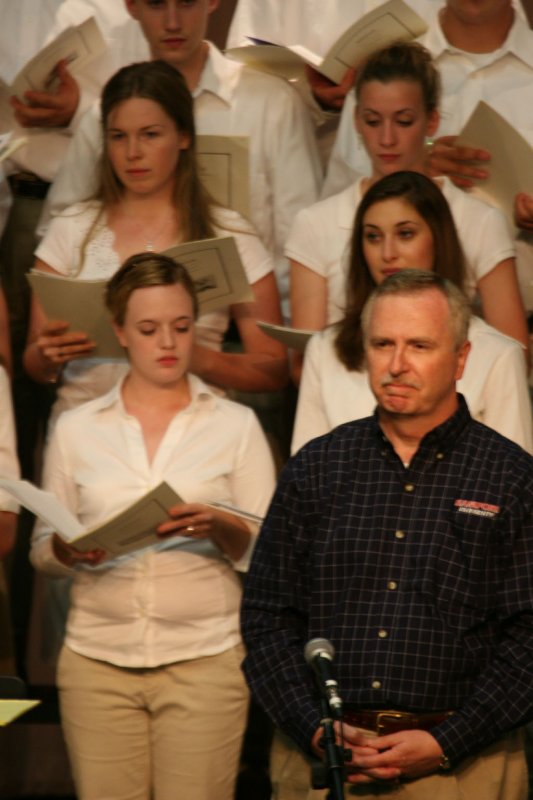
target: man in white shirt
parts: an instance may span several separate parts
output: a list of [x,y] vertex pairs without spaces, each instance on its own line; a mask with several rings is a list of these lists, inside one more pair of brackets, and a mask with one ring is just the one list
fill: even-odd
[[[126,0],[126,8],[140,24],[150,47],[151,55],[173,65],[183,74],[194,97],[197,132],[201,134],[248,137],[250,152],[250,217],[268,250],[274,255],[282,297],[287,295],[287,264],[283,256],[283,248],[288,231],[296,212],[316,201],[321,181],[321,170],[311,122],[299,96],[284,81],[252,70],[226,58],[211,44],[204,40],[209,16],[219,4],[219,0],[197,0],[185,4],[179,0],[164,0],[156,4],[143,0]],[[95,165],[101,150],[99,109],[94,108],[82,121],[51,194],[50,201],[52,212],[91,195],[95,189]]]
[[[528,142],[533,145],[533,33],[513,7],[511,0],[483,0],[473,3],[468,0],[449,0],[434,18],[427,32],[419,41],[430,50],[441,74],[443,86],[439,139],[433,149],[431,161],[436,174],[453,174],[455,182],[466,188],[472,185],[471,177],[482,178],[486,176],[488,154],[479,150],[453,147],[454,136],[458,134],[479,101],[484,100],[509,121]],[[334,194],[350,183],[356,173],[367,174],[369,169],[367,154],[357,140],[353,122],[355,100],[351,92],[345,105],[322,196]],[[515,212],[522,231],[517,241],[517,264],[523,297],[528,312],[533,310],[533,195],[521,194],[516,197]],[[478,164],[472,165],[471,160],[478,160]]]

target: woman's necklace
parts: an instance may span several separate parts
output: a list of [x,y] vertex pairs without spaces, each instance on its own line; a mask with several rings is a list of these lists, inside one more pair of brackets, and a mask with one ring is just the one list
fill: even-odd
[[155,252],[155,245],[157,241],[164,232],[172,217],[175,212],[171,212],[165,219],[163,223],[155,233],[146,238],[144,246],[144,250],[150,252]]

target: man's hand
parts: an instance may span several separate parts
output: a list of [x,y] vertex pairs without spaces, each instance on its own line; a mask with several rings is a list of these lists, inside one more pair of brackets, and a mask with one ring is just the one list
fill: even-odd
[[[366,738],[357,730],[345,725],[345,745],[352,749],[352,758],[348,780],[352,783],[366,783],[378,780],[385,781],[395,780],[401,777],[416,778],[436,771],[439,767],[443,754],[441,747],[430,733],[422,730],[409,730],[374,738]],[[356,736],[352,735],[355,730]]]
[[[378,781],[395,781],[401,777],[414,778],[436,771],[439,767],[443,754],[441,747],[430,733],[420,730],[410,730],[379,737],[365,735],[360,729],[344,724],[342,745],[351,752],[351,759],[347,762],[348,782],[362,784]],[[318,746],[322,735],[321,727],[314,734],[310,748],[322,759],[325,752]],[[335,723],[337,735],[337,744],[341,744],[339,723]]]
[[490,161],[491,156],[489,152],[481,149],[454,145],[458,136],[444,136],[435,140],[428,152],[427,158],[429,174],[434,177],[446,175],[458,186],[462,188],[471,188],[474,184],[472,178],[481,179],[486,179],[490,173],[486,169],[471,162],[486,162]]
[[15,113],[16,120],[22,127],[65,127],[69,125],[78,105],[80,95],[79,86],[67,69],[65,61],[59,61],[56,67],[56,73],[59,82],[55,92],[26,91],[23,98],[28,102],[23,102],[15,96],[11,97],[10,101]]
[[533,196],[525,193],[518,193],[515,198],[515,202],[514,213],[517,226],[528,232],[533,232]]
[[338,111],[342,109],[346,95],[354,84],[356,73],[355,69],[348,69],[345,74],[341,84],[336,84],[311,67],[306,65],[305,69],[307,79],[313,95],[322,109],[325,110]]

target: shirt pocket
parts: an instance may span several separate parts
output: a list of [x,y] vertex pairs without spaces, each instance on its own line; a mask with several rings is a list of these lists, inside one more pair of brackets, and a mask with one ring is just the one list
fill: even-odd
[[456,512],[449,524],[445,535],[437,537],[430,556],[420,569],[417,582],[423,594],[430,599],[436,614],[450,627],[457,630],[466,630],[495,619],[498,600],[498,590],[506,561],[506,551],[498,518]]

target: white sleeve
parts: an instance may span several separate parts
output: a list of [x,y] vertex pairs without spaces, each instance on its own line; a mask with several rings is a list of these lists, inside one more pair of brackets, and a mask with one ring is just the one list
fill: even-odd
[[285,246],[285,253],[287,257],[303,265],[322,276],[327,277],[327,255],[322,253],[322,231],[324,222],[312,207],[301,211],[296,216]]
[[[467,241],[462,241],[469,259],[469,252],[471,252],[477,281],[493,270],[498,264],[507,259],[515,257],[515,247],[504,216],[500,210],[487,205],[484,215],[480,215],[479,223],[471,233]],[[470,251],[470,247],[476,244],[476,248]]]
[[62,215],[52,219],[46,235],[35,252],[36,257],[63,275],[70,275],[77,261],[79,249],[76,234],[78,228],[76,221],[77,217],[70,215]]
[[501,261],[515,257],[514,243],[505,217],[501,211],[481,199],[454,186],[446,177],[441,188],[448,202],[465,255],[468,273],[467,294],[470,294],[480,280],[493,270]]
[[[260,516],[265,516],[275,488],[275,471],[273,459],[267,440],[255,415],[250,409],[242,407],[243,415],[242,426],[239,432],[239,443],[237,448],[234,467],[230,479],[230,483],[233,501],[236,507]],[[243,571],[247,570],[257,534],[256,530],[251,537],[250,545],[238,561],[233,562],[236,570]]]
[[[0,365],[0,476],[10,479],[18,479],[20,475],[19,466],[16,451],[15,429],[12,404],[10,380],[4,368]],[[18,513],[19,506],[16,500],[7,492],[0,490],[0,510]]]
[[250,285],[254,284],[274,270],[273,260],[253,227],[235,211],[223,208],[218,208],[215,213],[218,236],[233,236]]
[[37,229],[37,233],[41,238],[45,234],[53,217],[58,215],[67,207],[95,196],[98,189],[98,168],[102,151],[102,138],[100,122],[100,107],[99,102],[93,105],[83,117],[76,132],[72,138],[61,166],[47,196]]
[[528,452],[533,455],[532,408],[525,370],[522,348],[517,342],[515,347],[511,346],[502,349],[486,378],[483,390],[484,405],[483,416],[483,423],[518,444]]
[[312,439],[329,432],[331,428],[324,408],[321,382],[323,372],[320,368],[320,353],[323,336],[319,333],[311,337],[306,348],[300,385],[290,453],[295,454],[304,445]]
[[[76,485],[73,477],[74,471],[69,465],[68,448],[69,441],[68,428],[65,436],[63,432],[63,421],[60,417],[57,422],[50,440],[46,447],[42,483],[42,488],[53,493],[62,504],[76,516],[78,508],[78,498]],[[52,547],[52,536],[53,532],[50,527],[37,518],[34,528],[31,541],[30,558],[32,565],[37,569],[55,577],[70,576],[74,574],[74,570],[65,566],[55,557]]]

